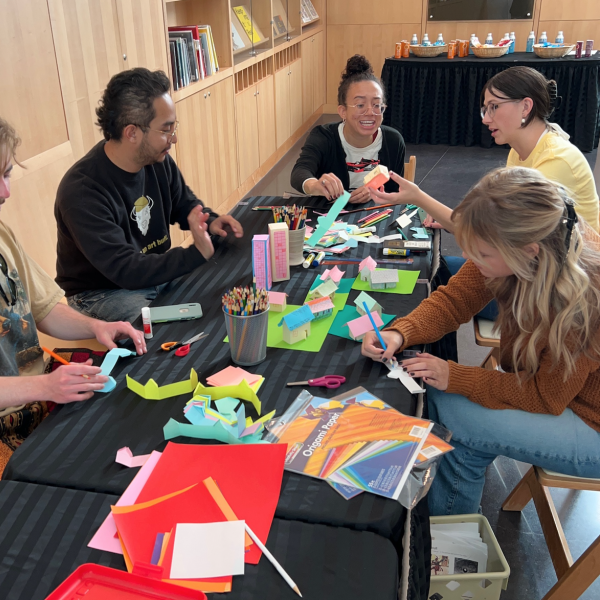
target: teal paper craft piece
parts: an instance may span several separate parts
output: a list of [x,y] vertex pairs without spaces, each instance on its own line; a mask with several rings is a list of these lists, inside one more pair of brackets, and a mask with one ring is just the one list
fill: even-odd
[[241,438],[243,433],[246,428],[245,406],[244,406],[243,402],[237,412],[237,438]]
[[[349,294],[350,291],[355,280],[354,278],[342,278],[339,283],[338,288],[335,294]],[[310,290],[311,291],[317,287],[323,282],[320,278],[320,273],[315,279],[312,284]]]
[[247,435],[239,438],[224,429],[219,422],[212,426],[199,426],[190,424],[180,423],[171,418],[163,429],[164,436],[165,440],[169,440],[179,436],[188,437],[198,439],[215,440],[231,444],[249,444],[268,443],[261,439],[262,431],[251,435]]
[[346,205],[350,198],[350,194],[345,191],[335,202],[325,217],[319,218],[319,225],[308,240],[308,245],[315,246],[331,227],[340,213]]
[[412,234],[414,239],[429,239],[429,236],[426,231],[425,228],[419,227],[411,227],[410,230],[416,232]]
[[104,387],[95,391],[103,393],[108,393],[115,389],[116,385],[116,381],[110,374],[119,358],[124,357],[137,356],[137,353],[135,352],[120,348],[114,348],[105,355],[101,368],[100,374],[109,377],[109,381],[105,383]]
[[233,421],[236,419],[236,415],[235,408],[239,405],[241,401],[235,398],[227,397],[220,399],[213,401],[221,415],[231,421]]

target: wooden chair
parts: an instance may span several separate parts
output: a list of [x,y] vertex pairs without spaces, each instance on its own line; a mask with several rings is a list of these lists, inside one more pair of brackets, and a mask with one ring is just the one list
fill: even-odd
[[404,163],[404,178],[409,181],[414,183],[416,175],[416,158],[413,154],[409,159],[409,163]]
[[491,347],[490,351],[480,366],[487,369],[496,370],[499,368],[500,360],[500,336],[499,332],[493,332],[494,322],[486,319],[475,316],[473,320],[475,339],[476,344],[483,347]]
[[558,581],[541,600],[576,600],[594,581],[600,574],[600,534],[575,563],[573,560],[548,487],[552,487],[579,490],[600,491],[600,479],[590,479],[568,476],[546,470],[533,465],[501,506],[504,511],[521,511],[533,498],[540,522],[557,576]]

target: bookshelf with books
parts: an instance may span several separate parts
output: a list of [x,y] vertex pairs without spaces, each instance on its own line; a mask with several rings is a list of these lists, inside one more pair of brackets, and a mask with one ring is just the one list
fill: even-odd
[[165,7],[167,26],[167,41],[169,49],[170,68],[175,100],[177,101],[197,92],[232,74],[232,61],[230,35],[228,17],[229,7],[228,2],[208,0],[165,0]]
[[273,48],[273,38],[271,26],[272,16],[271,0],[230,0],[231,12],[230,16],[233,54],[234,65],[239,65],[250,59],[258,57]]

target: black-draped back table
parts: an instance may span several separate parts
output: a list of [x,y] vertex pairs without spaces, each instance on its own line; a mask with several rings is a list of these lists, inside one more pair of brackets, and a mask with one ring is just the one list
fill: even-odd
[[[148,343],[148,353],[142,357],[120,359],[112,373],[117,382],[116,390],[106,395],[98,394],[90,401],[58,406],[15,453],[7,465],[3,479],[110,495],[121,495],[138,471],[114,463],[117,450],[127,445],[135,455],[164,450],[163,427],[170,418],[186,423],[182,410],[190,395],[149,402],[126,388],[125,374],[144,384],[151,377],[160,385],[187,379],[193,366],[201,380],[232,364],[221,306],[222,293],[233,286],[250,284],[252,280],[251,241],[254,234],[265,233],[272,217],[270,212],[252,211],[253,206],[286,204],[280,197],[254,197],[236,207],[231,214],[243,224],[246,233],[242,239],[231,238],[219,245],[208,264],[169,285],[153,305],[170,305],[199,301],[205,315],[199,320],[154,324],[154,336]],[[328,334],[320,352],[310,352],[268,348],[265,362],[247,369],[266,378],[258,393],[264,414],[274,409],[281,415],[302,389],[285,387],[287,382],[305,380],[323,374],[343,374],[347,380],[339,389],[311,388],[314,393],[328,398],[361,385],[405,414],[415,415],[417,401],[399,382],[386,378],[386,366],[362,357],[359,343]],[[406,510],[397,502],[365,492],[347,502],[324,481],[285,472],[276,515],[277,519],[370,532],[391,541],[399,555],[406,521]],[[430,255],[415,255],[413,264],[398,267],[422,272],[412,295],[371,292],[387,313],[402,316],[414,309],[427,295],[431,264]],[[289,304],[302,304],[317,274],[326,268],[307,269],[292,266],[290,280],[274,284],[273,289],[287,293]],[[410,558],[420,581],[413,582],[415,589],[426,588],[427,573],[418,567],[427,554],[428,529],[420,524],[417,544]],[[209,333],[208,337],[192,345],[188,355],[182,358],[160,350],[160,345],[166,341],[186,339],[202,331]],[[349,256],[381,256],[381,246],[360,243]],[[378,224],[378,235],[395,234],[391,218]],[[346,271],[345,278],[358,275],[358,264],[339,267]],[[367,213],[349,214],[348,222],[355,222]],[[178,443],[202,443],[185,437],[172,440]],[[351,304],[359,292],[352,289],[347,304]],[[247,405],[247,413],[255,417],[251,406]],[[329,207],[322,199],[323,212]]]
[[501,71],[517,65],[533,67],[546,77],[556,81],[560,99],[551,120],[559,124],[571,137],[571,142],[586,153],[597,147],[600,135],[600,52],[588,58],[575,59],[572,55],[559,59],[542,59],[531,53],[514,53],[491,59],[481,59],[472,55],[462,58],[447,59],[446,53],[434,58],[386,58],[382,72],[382,78],[386,92],[388,107],[384,115],[384,124],[393,126],[401,132],[406,142],[417,144],[423,143],[491,147],[494,142],[487,127],[482,124],[480,113],[480,95],[486,81]]

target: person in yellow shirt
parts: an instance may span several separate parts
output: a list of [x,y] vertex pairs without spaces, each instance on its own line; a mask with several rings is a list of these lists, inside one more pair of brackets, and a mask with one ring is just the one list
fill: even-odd
[[[575,203],[575,210],[595,231],[599,231],[599,200],[592,171],[585,157],[569,140],[569,136],[557,124],[548,122],[555,108],[557,93],[556,82],[547,80],[539,71],[529,67],[517,66],[505,70],[497,74],[486,83],[482,92],[481,113],[483,123],[488,126],[496,144],[510,144],[511,148],[506,167],[529,167],[540,171],[546,178],[560,184],[568,190]],[[369,191],[375,202],[396,203],[412,203],[422,208],[445,229],[452,232],[454,228],[451,220],[452,210],[423,192],[415,185],[394,174],[391,178],[399,184],[400,192],[388,194],[374,190]]]

